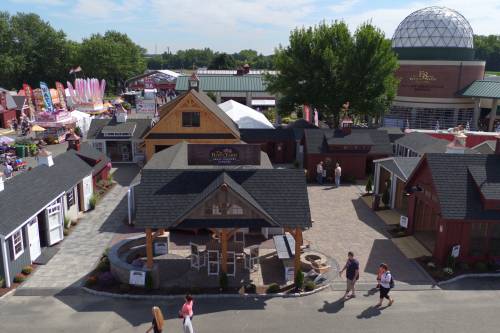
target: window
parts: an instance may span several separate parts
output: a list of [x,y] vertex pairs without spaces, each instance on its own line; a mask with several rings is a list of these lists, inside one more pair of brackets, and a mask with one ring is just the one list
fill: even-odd
[[219,206],[214,204],[213,206],[212,204],[212,215],[222,215],[222,213]]
[[22,233],[22,229],[19,230],[13,234],[12,239],[12,246],[13,250],[14,260],[18,258],[24,251],[23,237]]
[[94,142],[93,145],[93,147],[97,150],[101,152],[103,152],[103,143],[101,142]]
[[70,191],[66,193],[67,202],[67,206],[68,208],[72,207],[75,203],[74,192],[74,188]]
[[200,113],[198,112],[183,112],[182,115],[182,126],[185,127],[200,127]]
[[230,206],[227,212],[227,215],[243,215],[243,210],[241,206],[234,204]]

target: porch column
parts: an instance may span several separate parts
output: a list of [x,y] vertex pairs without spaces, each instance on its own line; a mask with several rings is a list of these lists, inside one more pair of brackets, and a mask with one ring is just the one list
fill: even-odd
[[394,173],[392,173],[391,181],[390,198],[391,203],[390,205],[393,210],[395,207],[396,192],[397,178]]
[[153,239],[152,230],[151,228],[147,228],[146,231],[146,251],[147,259],[146,266],[148,269],[152,269],[153,265]]
[[228,243],[227,245],[228,237],[227,230],[223,228],[220,234],[221,238],[220,240],[221,242],[222,257],[222,261],[221,268],[222,272],[227,273],[227,261],[228,255],[227,257]]
[[488,131],[490,132],[494,131],[494,123],[496,119],[496,112],[498,105],[498,98],[497,100],[496,98],[492,100],[492,104],[490,113],[489,118],[489,122]]
[[301,264],[300,257],[301,253],[302,237],[302,231],[300,228],[296,228],[295,231],[295,251],[294,264],[295,272],[294,276],[296,276],[298,271],[300,270]]
[[470,124],[470,125],[473,130],[477,130],[478,129],[480,113],[481,112],[481,108],[480,104],[481,100],[480,98],[474,98],[475,105],[474,108],[472,124]]
[[374,189],[373,193],[376,194],[380,193],[379,192],[380,170],[380,163],[376,163],[375,166],[374,179],[373,186],[374,184]]

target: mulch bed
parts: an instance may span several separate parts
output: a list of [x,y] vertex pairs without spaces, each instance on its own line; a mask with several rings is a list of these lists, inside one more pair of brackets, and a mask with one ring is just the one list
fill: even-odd
[[432,261],[429,257],[422,257],[420,258],[416,258],[416,262],[436,281],[439,282],[446,281],[461,275],[468,274],[475,274],[494,273],[498,273],[498,267],[494,267],[492,266],[485,270],[483,269],[479,269],[472,265],[467,269],[463,269],[460,264],[457,264],[454,271],[451,275],[442,271],[445,266],[436,265],[436,267],[434,268],[428,266],[428,263]]
[[[20,286],[23,283],[18,283],[12,282],[10,288],[0,288],[0,297],[4,296],[4,295]],[[23,276],[24,276],[26,281],[28,278],[29,280],[29,276],[33,274],[36,270],[38,265],[34,264],[30,265],[32,267],[32,271],[30,274],[26,275],[22,273],[19,274]]]

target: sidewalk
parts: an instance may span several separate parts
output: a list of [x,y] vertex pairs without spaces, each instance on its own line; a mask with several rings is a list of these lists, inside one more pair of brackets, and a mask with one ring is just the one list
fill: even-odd
[[126,199],[127,187],[117,184],[107,193],[94,210],[85,214],[73,231],[60,245],[60,251],[45,265],[39,266],[35,273],[16,291],[15,295],[43,295],[56,293],[65,289],[74,289],[80,286],[83,278],[92,270],[111,240],[115,232],[121,224],[127,213]]

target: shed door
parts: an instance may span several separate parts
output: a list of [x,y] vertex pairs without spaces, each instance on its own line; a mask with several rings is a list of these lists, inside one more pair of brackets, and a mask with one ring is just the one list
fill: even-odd
[[41,254],[40,239],[38,224],[38,220],[36,217],[28,223],[28,233],[29,241],[30,253],[31,261],[33,261],[37,259],[40,255]]
[[48,234],[49,246],[59,242],[63,239],[63,223],[62,214],[61,203],[58,201],[47,208],[47,214]]

